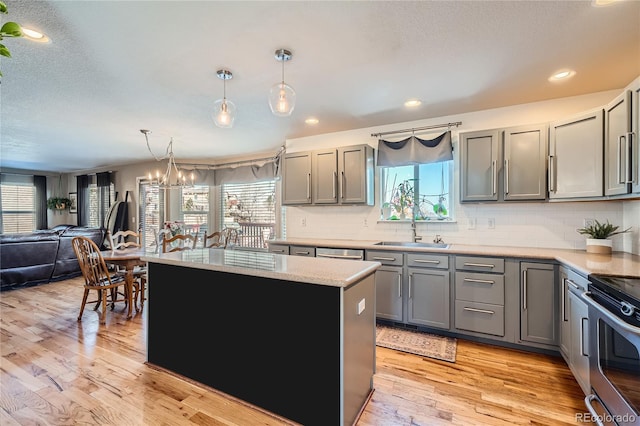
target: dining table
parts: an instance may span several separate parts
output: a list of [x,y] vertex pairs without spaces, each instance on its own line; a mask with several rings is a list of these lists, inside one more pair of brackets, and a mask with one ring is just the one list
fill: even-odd
[[[133,295],[134,270],[136,266],[145,266],[146,262],[141,260],[141,257],[145,255],[146,251],[145,248],[133,247],[122,249],[100,251],[105,263],[109,264],[119,266],[125,269],[125,295],[128,305],[127,319],[132,318],[133,312],[132,308],[134,304]],[[135,302],[136,313],[139,311],[137,302]]]

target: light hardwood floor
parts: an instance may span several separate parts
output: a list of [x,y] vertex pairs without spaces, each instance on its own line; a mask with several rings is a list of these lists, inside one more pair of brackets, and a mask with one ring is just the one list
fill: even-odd
[[[107,325],[99,326],[97,313],[88,307],[81,322],[76,321],[82,295],[81,279],[69,280],[0,293],[0,424],[5,425],[243,425],[279,425],[288,423],[211,390],[145,365],[145,313],[139,314],[126,321],[124,305],[108,312]],[[426,425],[576,425],[576,414],[585,412],[582,392],[562,359],[475,343],[459,339],[456,363],[438,361],[377,347],[377,370],[374,380],[375,390],[358,422],[357,426]],[[195,325],[181,325],[176,317],[176,327]],[[152,305],[151,299],[145,306],[145,310]]]

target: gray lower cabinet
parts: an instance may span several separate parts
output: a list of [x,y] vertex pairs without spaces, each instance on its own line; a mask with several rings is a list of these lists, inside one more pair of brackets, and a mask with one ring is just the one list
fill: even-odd
[[456,256],[454,321],[456,330],[486,334],[488,338],[505,337],[505,294],[504,259],[498,258],[462,256]]
[[520,262],[520,337],[518,343],[529,344],[556,349],[559,343],[559,294],[556,276],[557,265],[545,263]]
[[382,319],[399,322],[404,322],[403,295],[403,272],[404,256],[402,252],[390,251],[377,251],[367,250],[365,256],[365,260],[370,261],[378,261],[383,265],[375,272],[376,300],[376,317]]
[[588,306],[580,297],[581,293],[587,290],[588,282],[587,278],[568,268],[561,266],[560,271],[561,285],[561,326],[560,347],[561,353],[585,395],[590,394],[589,361],[589,332]]
[[407,323],[417,325],[448,330],[450,326],[450,278],[448,256],[412,253],[407,253],[407,272],[408,280],[407,303]]

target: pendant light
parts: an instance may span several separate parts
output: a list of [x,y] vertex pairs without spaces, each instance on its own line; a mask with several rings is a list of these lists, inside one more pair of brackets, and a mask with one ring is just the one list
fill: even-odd
[[279,49],[275,51],[275,58],[282,63],[282,81],[271,88],[269,96],[269,105],[273,114],[277,116],[290,116],[295,106],[296,98],[296,94],[293,88],[284,82],[284,63],[292,59],[292,54],[289,50],[283,49]]
[[234,120],[236,108],[234,103],[226,99],[226,80],[233,78],[231,71],[223,69],[217,71],[217,77],[223,80],[223,99],[217,100],[214,104],[214,109],[213,118],[216,126],[223,128],[232,128]]

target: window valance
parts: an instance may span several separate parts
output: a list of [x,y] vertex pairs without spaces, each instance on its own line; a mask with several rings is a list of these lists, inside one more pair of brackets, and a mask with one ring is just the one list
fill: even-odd
[[453,159],[453,149],[451,139],[451,131],[447,131],[432,139],[423,139],[419,138],[414,135],[402,140],[393,142],[379,139],[378,149],[377,166],[390,167],[442,162]]

